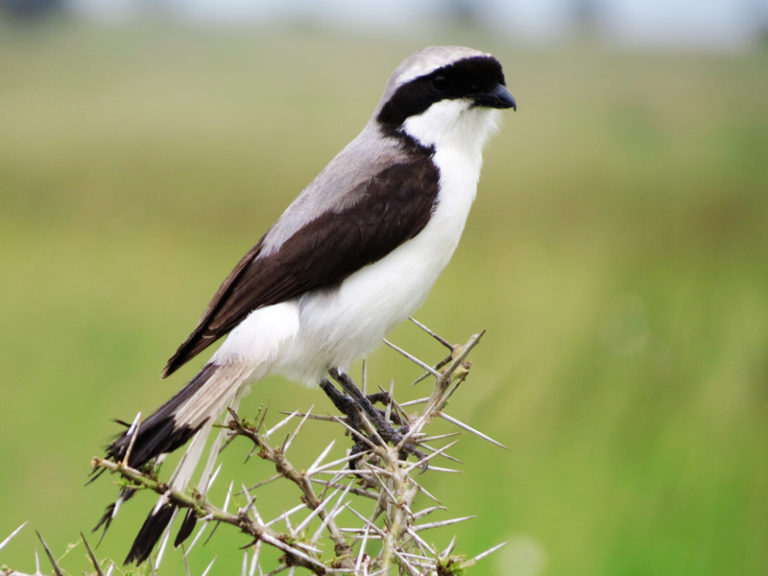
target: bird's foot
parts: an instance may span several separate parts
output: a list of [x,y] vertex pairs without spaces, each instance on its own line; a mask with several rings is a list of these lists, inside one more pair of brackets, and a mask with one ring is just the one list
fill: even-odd
[[[411,443],[403,441],[409,429],[396,410],[389,394],[384,391],[365,396],[346,373],[333,369],[329,373],[347,394],[340,392],[328,379],[321,382],[320,386],[339,410],[347,417],[347,423],[358,435],[351,452],[353,456],[369,449],[371,444],[379,444],[383,441],[399,448],[399,456],[403,461],[411,454],[418,460],[423,460],[426,456]],[[390,406],[390,410],[382,410],[374,406],[375,402]],[[375,430],[375,434],[371,434],[364,421],[363,415]],[[350,461],[350,468],[355,468],[357,458]],[[393,424],[399,427],[394,428]]]

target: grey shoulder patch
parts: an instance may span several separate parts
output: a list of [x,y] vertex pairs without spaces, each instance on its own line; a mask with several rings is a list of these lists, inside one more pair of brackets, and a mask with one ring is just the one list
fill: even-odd
[[360,201],[361,185],[389,166],[408,161],[409,157],[400,140],[384,136],[376,122],[370,122],[361,133],[333,158],[317,176],[288,207],[263,238],[263,253],[266,257],[277,250],[291,236],[318,216],[330,212],[340,212]]

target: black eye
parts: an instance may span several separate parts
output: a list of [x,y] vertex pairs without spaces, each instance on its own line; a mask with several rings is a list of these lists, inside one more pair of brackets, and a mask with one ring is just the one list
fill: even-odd
[[446,91],[450,87],[450,83],[449,79],[445,76],[441,75],[438,75],[432,78],[432,84],[434,88],[441,92]]

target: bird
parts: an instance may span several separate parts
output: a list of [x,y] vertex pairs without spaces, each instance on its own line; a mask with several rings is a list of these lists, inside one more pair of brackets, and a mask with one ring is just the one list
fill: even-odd
[[[106,449],[108,459],[140,468],[193,440],[170,484],[183,490],[191,478],[213,425],[245,387],[273,373],[329,391],[329,375],[345,386],[349,364],[374,350],[390,330],[409,317],[423,302],[456,249],[476,194],[485,143],[498,127],[502,110],[518,107],[508,88],[501,63],[492,54],[461,46],[429,46],[409,56],[394,70],[372,115],[360,133],[328,163],[236,265],[217,290],[196,327],[167,362],[162,375],[166,377],[223,337],[222,344],[193,378],[145,420],[118,436]],[[139,564],[147,559],[172,517],[170,504],[161,497],[139,532],[124,562]],[[121,502],[133,495],[127,488],[99,522],[107,528]],[[176,545],[190,533],[195,519],[184,520]]]

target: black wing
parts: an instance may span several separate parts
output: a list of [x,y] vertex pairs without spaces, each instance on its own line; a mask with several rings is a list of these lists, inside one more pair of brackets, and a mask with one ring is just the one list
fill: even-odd
[[394,165],[380,172],[360,186],[354,195],[359,201],[336,212],[326,212],[302,227],[282,244],[278,250],[266,256],[261,256],[264,237],[243,257],[219,288],[196,328],[168,361],[163,374],[168,375],[234,328],[253,310],[294,298],[308,291],[336,285],[348,276],[366,265],[378,260],[421,231],[428,222],[437,197],[439,174],[430,157],[425,155],[416,161]]

